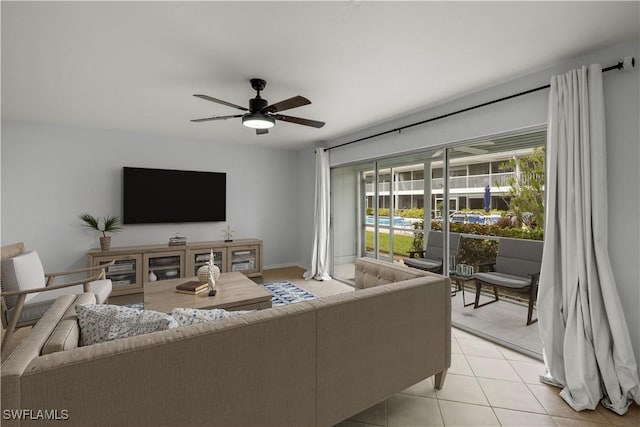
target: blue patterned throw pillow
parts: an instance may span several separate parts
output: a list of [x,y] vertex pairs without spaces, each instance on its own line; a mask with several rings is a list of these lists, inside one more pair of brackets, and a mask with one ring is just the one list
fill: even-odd
[[79,304],[76,309],[81,335],[81,342],[83,346],[120,339],[173,328],[179,326],[173,317],[167,314],[149,310],[141,310],[122,306],[103,304],[89,304],[85,305]]
[[205,310],[189,308],[177,308],[172,310],[171,315],[180,326],[188,326],[197,323],[218,320],[223,319],[241,314],[251,312],[249,311],[229,311],[222,309],[215,309]]

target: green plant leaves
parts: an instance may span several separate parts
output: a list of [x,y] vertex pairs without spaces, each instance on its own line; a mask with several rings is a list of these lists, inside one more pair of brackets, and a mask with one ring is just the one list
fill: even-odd
[[105,237],[107,232],[116,232],[122,230],[122,228],[119,224],[119,217],[117,216],[109,215],[105,216],[103,222],[104,225],[101,229],[99,218],[92,215],[88,213],[83,213],[79,215],[79,219],[83,222],[83,226],[103,233]]

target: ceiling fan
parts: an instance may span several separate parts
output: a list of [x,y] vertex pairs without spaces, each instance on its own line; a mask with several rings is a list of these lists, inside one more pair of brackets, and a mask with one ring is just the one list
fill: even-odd
[[247,113],[232,115],[211,117],[191,120],[191,122],[200,122],[218,120],[224,120],[232,118],[242,118],[243,125],[255,129],[257,135],[267,134],[269,128],[275,127],[275,121],[278,120],[311,127],[320,128],[324,126],[324,122],[302,118],[279,114],[278,112],[310,104],[312,103],[306,98],[301,96],[297,96],[269,105],[267,100],[261,98],[260,93],[266,87],[266,80],[255,78],[250,80],[252,88],[257,91],[256,97],[249,100],[249,108],[244,107],[205,95],[197,94],[193,96],[206,100],[214,102],[244,111]]

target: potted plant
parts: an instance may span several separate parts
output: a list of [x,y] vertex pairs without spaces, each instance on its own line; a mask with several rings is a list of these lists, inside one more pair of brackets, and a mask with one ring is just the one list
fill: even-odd
[[110,249],[111,241],[111,236],[108,236],[107,233],[114,233],[122,230],[122,228],[119,224],[119,216],[106,215],[103,220],[103,226],[101,229],[99,218],[87,213],[82,213],[79,217],[85,227],[96,230],[102,233],[100,240],[101,249],[106,251]]

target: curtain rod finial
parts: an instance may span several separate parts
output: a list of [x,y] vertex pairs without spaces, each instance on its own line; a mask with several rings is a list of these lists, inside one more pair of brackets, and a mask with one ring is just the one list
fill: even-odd
[[627,71],[631,70],[635,68],[635,58],[631,56],[629,56],[624,58],[624,60],[620,63],[621,67],[619,67],[623,70]]

